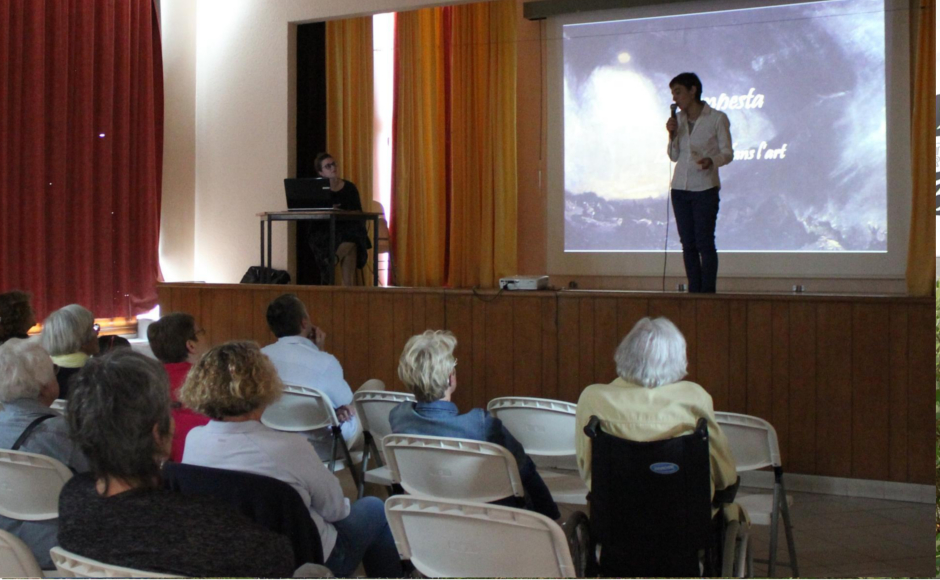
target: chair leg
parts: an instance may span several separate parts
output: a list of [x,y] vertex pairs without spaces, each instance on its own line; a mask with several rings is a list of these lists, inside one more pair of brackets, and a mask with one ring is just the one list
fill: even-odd
[[799,572],[796,552],[786,493],[782,478],[779,483],[780,491],[780,508],[784,522],[784,529],[787,542],[791,569],[793,577],[799,577]]
[[[332,431],[332,439],[330,459],[329,466],[329,470],[331,473],[335,473],[335,467],[338,443],[338,439],[342,438],[341,430],[338,434],[335,428]],[[350,464],[350,468],[352,467]]]
[[370,436],[367,432],[365,436],[367,439],[363,449],[363,453],[362,462],[360,468],[362,477],[359,480],[357,488],[357,499],[361,499],[364,494],[365,477],[364,476],[368,470],[368,466],[371,450],[368,444]]
[[773,490],[773,498],[770,529],[770,543],[768,559],[768,577],[773,578],[775,575],[778,535],[780,495],[779,484],[775,484]]
[[353,464],[351,454],[343,436],[340,427],[336,426],[334,428],[334,442],[338,441],[341,447],[356,488],[359,489],[361,478]]

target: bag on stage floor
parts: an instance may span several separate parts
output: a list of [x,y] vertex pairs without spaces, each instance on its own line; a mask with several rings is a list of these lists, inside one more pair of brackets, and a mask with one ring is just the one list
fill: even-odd
[[290,275],[287,271],[258,266],[251,266],[246,272],[240,282],[244,284],[288,284],[292,281]]

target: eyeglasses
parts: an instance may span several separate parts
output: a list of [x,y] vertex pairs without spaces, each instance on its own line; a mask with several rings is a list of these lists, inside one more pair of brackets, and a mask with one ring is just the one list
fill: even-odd
[[329,162],[331,163],[326,163],[322,165],[323,168],[328,169],[334,168],[336,167],[336,163],[334,162]]
[[206,333],[206,330],[202,328],[196,330],[191,338],[191,340],[198,341],[198,337]]
[[93,330],[96,335],[100,333],[101,327],[98,323],[94,323],[92,327]]

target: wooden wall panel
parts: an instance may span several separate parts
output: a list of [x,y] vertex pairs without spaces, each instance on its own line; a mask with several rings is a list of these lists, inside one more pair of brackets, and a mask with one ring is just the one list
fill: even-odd
[[163,284],[158,288],[162,311],[190,311],[206,329],[212,344],[235,339],[257,340],[262,346],[274,341],[265,321],[266,304],[283,292],[295,292],[305,302],[314,322],[328,333],[326,350],[339,358],[352,387],[371,377],[382,379],[391,390],[405,389],[397,378],[397,362],[407,339],[429,328],[448,328],[458,337],[458,387],[454,400],[462,410],[484,406],[491,398],[513,394],[576,401],[585,386],[614,378],[613,350],[641,316],[668,316],[686,334],[690,377],[712,393],[716,410],[753,413],[768,419],[776,426],[788,472],[931,484],[934,432],[933,407],[933,300],[909,298],[738,295],[696,296],[614,292],[574,292],[502,294],[433,289],[359,289],[233,285]]

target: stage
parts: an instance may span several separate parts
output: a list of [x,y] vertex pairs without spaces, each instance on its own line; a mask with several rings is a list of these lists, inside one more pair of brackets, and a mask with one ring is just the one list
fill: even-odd
[[733,294],[697,295],[670,293],[599,291],[498,292],[419,288],[377,288],[171,283],[158,285],[161,313],[181,311],[193,314],[213,345],[232,339],[255,340],[262,346],[275,341],[264,320],[267,303],[281,293],[294,292],[307,304],[312,320],[328,334],[326,350],[337,356],[353,389],[370,377],[384,380],[389,389],[404,390],[396,375],[398,358],[407,338],[426,329],[450,329],[458,338],[458,388],[453,399],[462,410],[484,405],[495,396],[514,395],[552,398],[576,402],[582,389],[591,383],[611,381],[615,376],[613,352],[625,333],[643,316],[668,316],[684,333],[688,343],[689,377],[711,393],[717,410],[745,413],[766,418],[776,427],[787,472],[926,484],[934,482],[931,459],[935,437],[931,402],[934,396],[933,346],[934,302],[932,297]]

